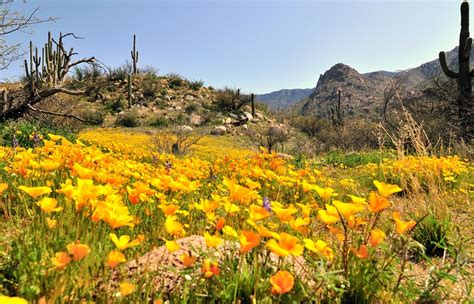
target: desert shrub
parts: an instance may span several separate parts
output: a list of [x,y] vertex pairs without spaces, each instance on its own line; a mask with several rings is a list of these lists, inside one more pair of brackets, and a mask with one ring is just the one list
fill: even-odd
[[311,138],[315,137],[324,130],[329,127],[327,120],[322,119],[315,116],[299,116],[291,120],[291,124],[298,129],[307,135]]
[[336,149],[349,150],[361,150],[378,148],[380,140],[380,133],[378,125],[362,119],[349,119],[344,122],[344,125],[336,127],[328,121],[321,122],[321,127],[313,138],[313,140],[315,147],[318,151],[328,151]]
[[158,78],[158,72],[159,70],[151,66],[149,66],[147,65],[146,67],[141,69],[140,72],[144,77],[146,80],[157,80]]
[[73,78],[78,81],[83,81],[84,79],[84,69],[78,66],[75,66],[73,70]]
[[156,98],[156,85],[155,81],[151,80],[144,80],[142,84],[143,93],[143,97],[148,100],[152,100]]
[[103,123],[106,115],[106,113],[97,109],[86,109],[81,112],[80,117],[86,120],[92,124],[94,124],[91,122],[95,122],[97,123],[94,123],[99,125]]
[[216,110],[224,112],[234,112],[240,110],[242,107],[250,102],[249,96],[243,95],[240,94],[240,89],[236,89],[238,90],[227,88],[222,89],[216,92],[216,99],[215,106]]
[[162,153],[168,153],[180,156],[184,156],[192,152],[193,148],[202,138],[202,134],[194,133],[191,131],[185,129],[181,126],[178,126],[171,131],[160,133],[151,138],[151,147],[152,151]]
[[186,107],[185,112],[188,114],[190,114],[197,111],[199,107],[198,106],[197,104],[193,103]]
[[110,102],[106,105],[109,111],[116,113],[123,111],[125,109],[127,102],[121,97],[119,98],[114,100]]
[[93,63],[94,64],[89,64],[89,65],[83,68],[83,79],[87,81],[95,81],[104,74],[104,70],[101,68],[99,64]]
[[170,122],[166,117],[162,116],[155,116],[151,118],[149,122],[149,125],[155,127],[165,127],[169,126]]
[[127,127],[137,127],[139,124],[139,119],[138,114],[137,112],[132,110],[133,111],[127,111],[123,113],[118,116],[115,123],[120,126]]
[[189,85],[191,89],[197,91],[201,88],[203,87],[204,83],[202,80],[192,80],[194,81],[190,81]]
[[185,86],[187,82],[181,75],[175,73],[171,73],[166,75],[167,79],[168,77],[168,83],[170,88],[175,89],[180,88]]
[[260,129],[255,130],[249,129],[246,133],[247,137],[258,147],[263,147],[270,153],[275,151],[278,147],[282,148],[284,144],[288,141],[291,136],[289,131],[286,126],[279,124],[272,124]]

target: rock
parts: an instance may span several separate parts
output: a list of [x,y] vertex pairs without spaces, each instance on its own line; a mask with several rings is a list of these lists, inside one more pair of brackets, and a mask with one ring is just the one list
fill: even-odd
[[193,131],[193,128],[191,126],[185,125],[183,125],[177,128],[180,128],[178,129],[185,132],[189,132]]
[[192,115],[191,113],[190,119],[190,121],[189,119],[191,125],[198,126],[202,124],[204,120],[203,119],[201,116],[194,113]]
[[224,122],[226,124],[231,124],[232,122],[232,118],[229,117],[225,119]]
[[255,116],[256,116],[257,119],[261,120],[265,119],[264,118],[263,114],[262,114],[258,112],[257,112]]
[[248,129],[248,126],[249,125],[245,124],[241,126],[243,127],[241,128]]
[[255,118],[250,121],[253,123],[258,123],[260,120],[256,118]]
[[222,126],[216,126],[211,132],[212,135],[218,135],[218,136],[226,134],[226,131],[227,133],[226,127]]
[[186,95],[184,99],[187,101],[191,101],[195,99],[195,97],[191,95]]
[[243,118],[245,118],[249,121],[253,120],[253,117],[251,113],[247,112],[243,112]]
[[176,106],[175,109],[177,111],[181,111],[182,109],[182,107],[180,106]]

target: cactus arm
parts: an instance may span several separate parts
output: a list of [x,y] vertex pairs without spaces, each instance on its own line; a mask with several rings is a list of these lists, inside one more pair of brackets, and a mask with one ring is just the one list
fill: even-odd
[[465,60],[469,60],[470,56],[471,49],[472,45],[472,37],[471,39],[470,37],[466,39],[466,43],[464,47],[463,54],[463,59]]
[[457,79],[459,75],[459,73],[456,73],[450,70],[447,64],[447,62],[446,57],[444,52],[440,52],[439,55],[439,59],[441,67],[445,75],[450,78]]

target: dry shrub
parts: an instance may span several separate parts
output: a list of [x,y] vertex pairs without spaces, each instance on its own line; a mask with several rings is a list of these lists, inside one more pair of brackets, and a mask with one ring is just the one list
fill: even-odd
[[181,156],[186,155],[192,152],[194,147],[203,137],[203,135],[198,133],[194,133],[182,127],[180,127],[168,132],[162,132],[152,137],[150,148],[153,152],[164,153],[172,154]]
[[330,121],[314,117],[302,117],[293,121],[293,125],[309,136],[316,152],[323,152],[336,149],[349,150],[361,150],[369,148],[379,148],[380,128],[378,124],[362,119],[351,119],[345,120],[343,125],[337,126],[333,125]]

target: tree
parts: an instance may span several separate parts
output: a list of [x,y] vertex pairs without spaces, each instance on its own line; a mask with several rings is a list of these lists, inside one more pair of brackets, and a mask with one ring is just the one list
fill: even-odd
[[0,103],[0,121],[10,119],[19,118],[28,111],[32,111],[40,113],[71,118],[84,122],[91,122],[69,113],[58,113],[40,109],[36,105],[55,96],[57,94],[61,93],[69,95],[83,95],[85,91],[69,89],[65,81],[66,77],[71,68],[76,67],[81,64],[92,64],[96,61],[94,57],[80,59],[73,62],[72,57],[77,54],[73,48],[65,50],[64,39],[68,37],[78,38],[73,33],[61,34],[57,40],[53,39],[50,32],[48,34],[48,40],[43,49],[39,52],[30,41],[29,62],[25,59],[25,85],[21,90],[17,90],[7,94],[3,92],[3,99]]
[[46,19],[37,18],[38,8],[35,9],[30,13],[26,15],[19,11],[12,9],[13,0],[0,0],[0,70],[7,69],[11,63],[21,58],[25,53],[21,51],[20,44],[16,43],[10,44],[5,40],[6,36],[14,33],[27,31],[32,26],[38,24],[55,20],[55,18],[50,17]]

